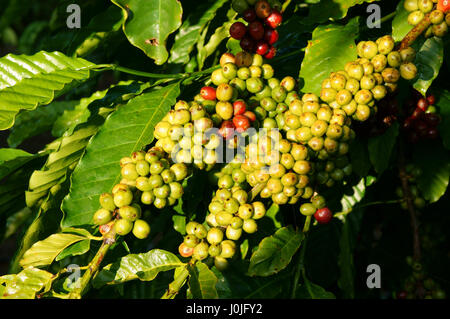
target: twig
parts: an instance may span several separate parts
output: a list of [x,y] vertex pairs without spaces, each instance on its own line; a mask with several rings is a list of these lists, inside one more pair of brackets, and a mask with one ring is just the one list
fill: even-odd
[[180,291],[189,275],[188,267],[192,265],[195,265],[196,260],[195,259],[191,259],[191,260],[182,270],[174,280],[174,281],[170,283],[168,288],[164,294],[161,298],[162,299],[174,299],[179,292]]
[[78,285],[78,287],[73,290],[69,295],[68,299],[80,299],[85,292],[89,286],[90,281],[95,274],[97,273],[102,262],[105,256],[109,249],[116,241],[116,234],[113,226],[110,231],[104,237],[103,242],[101,246],[92,260],[89,264]]
[[403,39],[398,49],[399,51],[407,48],[412,45],[415,40],[424,32],[425,32],[430,25],[431,25],[430,16],[431,12],[427,14],[426,14],[423,20],[411,30],[408,33]]

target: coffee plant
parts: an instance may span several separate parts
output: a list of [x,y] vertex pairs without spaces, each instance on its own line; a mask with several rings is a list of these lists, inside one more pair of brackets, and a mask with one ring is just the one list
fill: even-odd
[[[444,55],[449,47],[450,1],[443,0],[375,1],[381,16],[372,27],[366,1],[192,0],[90,0],[78,5],[82,25],[72,28],[78,11],[69,11],[70,0],[36,2],[6,0],[0,17],[0,126],[2,147],[0,151],[0,298],[163,298],[321,298],[444,299],[450,287],[448,245],[450,157],[450,94],[448,86],[450,60]],[[382,287],[369,287],[366,283],[368,265],[380,265]]]

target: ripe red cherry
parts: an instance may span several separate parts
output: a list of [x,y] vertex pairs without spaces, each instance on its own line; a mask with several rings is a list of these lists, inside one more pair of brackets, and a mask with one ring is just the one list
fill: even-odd
[[213,87],[205,86],[200,91],[200,96],[206,100],[215,100],[216,98],[216,91]]
[[266,28],[268,29],[265,30],[264,39],[269,45],[271,45],[277,42],[279,38],[279,35],[277,30],[273,29]]
[[450,0],[439,0],[437,5],[437,9],[445,13],[450,10]]
[[259,40],[263,38],[264,36],[264,27],[262,23],[258,21],[254,21],[249,24],[248,29],[249,33],[254,40]]
[[434,105],[436,101],[436,100],[435,96],[431,94],[431,95],[428,96],[427,99],[429,105]]
[[256,116],[254,112],[250,111],[245,111],[243,115],[245,116],[252,122],[256,121]]
[[235,117],[237,115],[241,115],[245,113],[246,111],[246,106],[247,108],[245,101],[241,100],[238,100],[233,103],[234,113]]
[[255,48],[255,42],[251,37],[247,36],[246,36],[245,37],[241,39],[240,44],[241,48],[245,51],[250,52],[254,52]]
[[268,49],[270,50],[263,56],[267,59],[272,59],[276,54],[276,48],[272,46]]
[[250,119],[243,115],[238,115],[233,118],[233,124],[235,125],[236,129],[237,132],[241,133],[246,131],[250,126]]
[[417,103],[417,107],[421,109],[422,111],[426,111],[429,105],[427,99],[423,98],[421,98]]
[[219,133],[223,138],[228,139],[233,135],[235,127],[232,121],[230,120],[226,120],[222,122],[221,127],[219,130]]
[[181,256],[184,257],[191,257],[194,249],[187,246],[183,243],[180,244],[178,249]]
[[319,224],[326,224],[330,222],[333,216],[333,215],[330,209],[326,207],[325,208],[319,209],[315,212],[314,216],[316,220],[317,220]]
[[256,3],[255,8],[256,14],[260,19],[264,19],[270,15],[272,10],[270,5],[267,1],[261,0]]
[[271,14],[265,19],[266,24],[272,28],[275,29],[282,24],[282,17],[281,13],[275,10],[273,10]]
[[256,43],[256,53],[262,56],[263,56],[268,52],[269,48],[269,46],[265,41],[261,40]]
[[257,17],[256,14],[255,10],[251,8],[249,8],[243,12],[243,16],[244,20],[248,22],[252,22],[256,20]]
[[414,126],[414,128],[417,134],[421,137],[425,137],[427,135],[428,125],[423,121],[417,121]]
[[230,28],[230,33],[231,37],[238,40],[242,39],[245,35],[247,31],[247,27],[241,22],[236,22],[232,24]]

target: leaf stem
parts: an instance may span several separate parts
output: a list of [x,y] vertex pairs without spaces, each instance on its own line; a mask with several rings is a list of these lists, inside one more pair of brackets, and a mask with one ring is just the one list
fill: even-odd
[[104,237],[103,242],[101,246],[92,260],[89,264],[86,271],[85,271],[77,288],[76,288],[69,294],[68,299],[80,299],[86,291],[93,276],[98,272],[100,265],[109,249],[116,241],[116,234],[113,226],[110,231]]
[[162,299],[174,299],[181,289],[185,283],[189,275],[188,267],[195,264],[196,260],[195,259],[191,259],[191,260],[182,270],[174,280],[174,281],[170,283],[168,288],[164,294],[161,298]]
[[400,51],[411,46],[414,42],[422,33],[426,31],[429,26],[431,25],[430,16],[432,12],[428,12],[425,16],[423,20],[411,30],[408,33],[403,39],[398,49],[398,51]]
[[293,284],[291,292],[291,299],[295,299],[296,297],[296,293],[300,276],[302,273],[305,277],[304,273],[305,271],[304,260],[305,256],[306,246],[308,235],[307,231],[304,235],[305,236],[303,240],[302,245],[300,249],[296,270],[295,271]]

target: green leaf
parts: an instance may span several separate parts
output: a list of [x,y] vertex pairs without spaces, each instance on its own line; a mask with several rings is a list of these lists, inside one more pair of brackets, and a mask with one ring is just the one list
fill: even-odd
[[441,116],[441,122],[439,125],[439,129],[440,135],[443,140],[444,146],[448,149],[450,149],[450,91],[445,90],[438,96],[438,100],[436,104],[439,108],[439,113]]
[[293,256],[300,246],[304,238],[303,233],[299,233],[288,227],[284,227],[276,231],[274,235],[265,238],[261,241],[256,250],[251,257],[248,272],[249,276],[270,276],[284,269],[290,262]]
[[27,250],[20,261],[20,265],[24,268],[31,267],[29,266],[36,267],[50,265],[57,256],[65,249],[69,246],[73,244],[82,240],[86,239],[86,237],[78,235],[63,233],[54,234],[42,241],[35,243],[31,248]]
[[417,182],[422,194],[427,201],[434,202],[438,201],[445,193],[449,184],[450,172],[450,152],[444,148],[440,142],[429,142],[418,145],[414,150],[414,161],[422,170],[422,174],[418,177]]
[[19,42],[18,49],[19,47],[19,52],[26,54],[31,54],[35,52],[36,48],[36,44],[38,40],[42,34],[48,26],[48,21],[34,21],[27,25],[20,37]]
[[58,255],[55,260],[59,261],[67,257],[80,255],[84,254],[89,251],[90,247],[90,241],[89,239],[85,239],[73,244],[70,246],[66,248],[60,253]]
[[179,63],[186,64],[189,60],[189,56],[202,31],[210,20],[211,21],[215,16],[218,9],[222,7],[227,0],[211,0],[199,3],[199,7],[186,17],[175,38],[175,41],[171,49],[171,55],[169,61],[171,63]]
[[119,30],[123,22],[124,17],[121,13],[121,10],[116,6],[112,5],[92,18],[87,25],[80,29],[72,41],[68,50],[69,52],[74,53],[78,56],[85,56],[91,53],[96,49],[97,49],[101,42],[108,38],[113,33]]
[[33,299],[37,296],[35,295],[52,282],[53,274],[46,271],[35,268],[28,268],[21,271],[20,273],[11,275],[7,275],[0,277],[0,287],[4,287],[4,289],[0,291],[1,292],[0,299]]
[[404,8],[404,0],[402,0],[397,6],[396,13],[395,17],[392,22],[392,36],[396,42],[401,41],[414,26],[410,25],[407,20],[410,13]]
[[31,154],[19,149],[5,148],[0,148],[0,180],[8,175],[34,158],[35,158],[33,154]]
[[438,75],[441,67],[443,63],[444,53],[443,43],[442,39],[437,37],[433,37],[426,40],[423,44],[416,48],[417,52],[415,62],[414,62],[418,69],[418,74],[417,78],[413,82],[413,87],[420,92],[425,96],[428,89],[431,85],[434,80]]
[[90,70],[96,67],[95,64],[79,58],[70,58],[59,52],[49,52],[41,51],[32,56],[8,54],[0,59],[0,130],[4,130],[13,126],[16,116],[20,110],[34,110],[37,106],[48,104],[56,97],[62,94],[68,89],[89,78],[91,74]]
[[119,161],[122,157],[128,156],[133,152],[141,149],[153,141],[153,131],[155,126],[165,115],[174,104],[180,92],[179,82],[163,88],[151,91],[131,100],[108,117],[104,124],[94,138],[90,141],[85,154],[76,168],[72,175],[72,183],[70,192],[63,202],[62,208],[65,213],[62,225],[66,227],[90,224],[94,213],[99,207],[98,196],[105,192],[110,192],[113,186],[121,180]]
[[221,299],[257,299],[280,298],[286,298],[286,293],[292,281],[292,274],[290,273],[283,272],[279,274],[267,277],[242,277],[248,267],[247,263],[234,260],[229,266],[226,271],[222,272],[213,267],[212,270],[218,279],[216,286],[217,293]]
[[8,138],[8,144],[12,147],[17,147],[25,140],[51,130],[54,123],[58,117],[68,110],[72,110],[79,101],[54,101],[48,105],[31,111],[20,112],[16,118],[15,124],[11,129]]
[[2,7],[2,12],[0,15],[0,35],[4,29],[14,22],[19,20],[28,13],[32,6],[31,2],[24,0],[10,0],[8,1],[4,1],[1,3]]
[[166,46],[167,37],[181,26],[182,16],[183,11],[180,1],[174,0],[149,0],[145,1],[133,0],[112,0],[112,2],[121,8],[125,19],[123,26],[124,32],[130,43],[142,50],[146,55],[155,60],[156,65],[160,65],[167,61],[169,55]]
[[190,291],[192,295],[193,299],[217,299],[218,295],[215,287],[218,280],[214,273],[204,263],[198,262],[193,266],[188,266],[189,274],[190,274],[188,283]]
[[170,252],[158,249],[153,249],[146,253],[136,254],[131,254],[123,257],[118,261],[112,264],[105,266],[99,273],[93,284],[97,287],[107,284],[118,284],[132,280],[138,279],[142,281],[151,281],[161,272],[168,271],[176,268],[185,266],[185,264],[178,259],[178,257]]
[[26,193],[26,202],[28,207],[32,207],[42,198],[46,196],[52,187],[61,183],[65,180],[73,165],[77,163],[82,155],[89,140],[97,131],[98,127],[93,125],[78,130],[72,135],[59,139],[57,149],[49,155],[46,163],[42,169],[34,172],[31,177],[29,183],[29,189]]
[[275,203],[272,203],[272,204],[269,208],[266,213],[266,217],[270,218],[277,229],[281,228],[282,226],[281,222],[277,219],[279,213],[280,209],[279,205]]
[[357,55],[355,41],[358,34],[358,18],[354,18],[345,26],[335,24],[331,24],[317,27],[312,34],[312,39],[308,44],[304,59],[303,59],[299,77],[304,79],[304,86],[301,92],[308,93],[313,93],[320,96],[321,87],[323,80],[329,76],[332,71],[336,71],[343,70],[346,63],[356,59]]
[[304,284],[299,287],[296,292],[296,298],[301,299],[336,299],[335,295],[332,293],[327,291],[322,287],[311,282],[305,278],[305,280]]
[[343,18],[346,16],[349,9],[354,6],[366,2],[373,2],[378,0],[323,0],[311,6],[308,17],[305,19],[305,23],[311,24],[320,23],[324,22],[328,20],[335,20]]
[[248,253],[250,247],[249,246],[249,240],[247,239],[245,239],[240,245],[241,258],[244,260],[246,257]]
[[368,144],[369,156],[371,162],[378,174],[382,173],[388,168],[391,157],[399,132],[399,125],[396,121],[384,134],[376,137],[370,138]]
[[352,187],[352,193],[350,194],[346,194],[342,197],[341,202],[342,206],[342,210],[345,211],[352,209],[357,203],[361,202],[365,195],[366,189],[366,182],[365,178],[362,178],[358,184]]
[[207,28],[203,33],[201,40],[198,41],[197,46],[198,53],[197,56],[197,60],[200,70],[203,68],[205,60],[211,55],[216,52],[216,50],[223,40],[227,39],[229,36],[229,30],[231,26],[236,20],[232,19],[230,21],[226,22],[220,27],[219,26],[211,36],[206,44],[204,44]]

